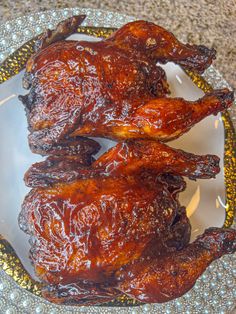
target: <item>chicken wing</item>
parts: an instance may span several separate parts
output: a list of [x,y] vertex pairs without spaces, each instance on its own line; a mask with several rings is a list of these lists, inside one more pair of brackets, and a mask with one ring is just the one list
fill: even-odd
[[48,286],[44,287],[42,293],[44,297],[52,302],[59,304],[88,306],[90,305],[106,303],[113,300],[121,294],[120,291],[105,284],[104,285],[96,283],[90,282],[86,281],[82,281],[65,285],[61,284]]
[[184,44],[178,41],[172,33],[153,23],[140,20],[142,21],[135,21],[127,24],[113,34],[108,40],[108,41],[125,50],[132,51],[142,51],[146,53],[150,59],[152,59],[156,62],[167,63],[165,62],[172,61],[188,69],[194,69],[201,73],[209,66],[216,57],[216,53],[215,49],[210,49],[204,46],[200,45],[199,46],[195,45]]

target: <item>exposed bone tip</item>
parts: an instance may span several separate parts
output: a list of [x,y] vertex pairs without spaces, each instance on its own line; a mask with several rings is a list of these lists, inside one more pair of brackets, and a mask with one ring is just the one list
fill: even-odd
[[212,227],[205,230],[204,234],[198,237],[198,240],[205,248],[210,249],[215,249],[220,255],[221,256],[225,254],[233,254],[236,250],[236,230],[228,228],[222,228]]
[[228,88],[224,88],[222,89],[216,90],[212,92],[213,95],[217,97],[222,104],[223,108],[225,109],[229,108],[232,104],[234,100],[234,92],[229,90]]

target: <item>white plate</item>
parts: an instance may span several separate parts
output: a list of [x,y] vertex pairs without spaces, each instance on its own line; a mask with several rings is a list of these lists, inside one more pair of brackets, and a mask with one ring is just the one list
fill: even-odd
[[[28,191],[24,184],[23,179],[24,174],[30,165],[35,162],[42,160],[42,157],[32,154],[28,147],[27,138],[27,124],[23,106],[17,98],[18,95],[27,93],[21,86],[22,72],[8,81],[0,85],[0,140],[1,144],[0,155],[0,233],[10,242],[26,268],[34,276],[28,257],[29,245],[27,236],[19,229],[17,219],[23,199]],[[168,144],[174,147],[180,148],[188,152],[199,154],[217,154],[221,159],[221,172],[217,175],[216,179],[191,181],[187,179],[187,189],[180,196],[181,203],[186,206],[192,225],[192,238],[203,232],[208,226],[222,226],[225,218],[225,191],[223,167],[224,141],[224,128],[220,115],[208,117],[191,129],[191,131],[184,135],[179,139]],[[170,63],[162,67],[166,70],[169,84],[171,88],[172,96],[182,97],[189,100],[195,100],[203,96],[203,92],[195,86],[187,75],[176,65]],[[209,289],[203,285],[203,291],[199,292],[188,293],[185,298],[170,302],[166,305],[153,305],[145,308],[152,309],[152,313],[166,313],[166,309],[173,307],[175,313],[179,312],[175,305],[179,302],[181,311],[181,307],[186,309],[204,304],[215,311],[211,313],[216,313],[214,305],[205,304],[203,293],[208,293]],[[103,151],[115,144],[114,142],[103,139],[99,140],[103,147]],[[98,21],[101,16],[100,11],[87,11],[88,16],[92,14],[91,20],[95,14]],[[83,35],[72,35],[75,40],[84,39],[91,40],[91,37]],[[102,13],[105,17],[105,24],[112,20],[111,13]],[[195,298],[188,304],[184,301],[189,295]],[[30,298],[37,304],[43,301],[35,301],[36,297],[32,296]],[[201,302],[196,303],[198,298],[198,294],[203,298]],[[114,313],[117,311],[113,307],[108,313]],[[71,310],[78,312],[78,308],[71,308]],[[19,314],[22,310],[22,307],[17,308]],[[223,306],[224,302],[216,301]],[[114,22],[110,22],[111,26],[115,26]],[[58,308],[50,304],[50,308]],[[62,312],[64,313],[64,307],[60,307]],[[50,20],[50,13],[48,13],[48,20]],[[123,313],[129,313],[128,309]],[[82,13],[87,10],[82,9]],[[11,302],[10,297],[7,301]],[[102,313],[101,309],[98,313]]]

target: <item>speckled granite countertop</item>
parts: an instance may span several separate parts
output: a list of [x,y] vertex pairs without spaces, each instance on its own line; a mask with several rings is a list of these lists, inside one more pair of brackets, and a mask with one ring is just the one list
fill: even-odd
[[22,1],[8,0],[2,0],[0,3],[0,14],[1,22],[9,19],[13,19],[17,16],[24,15],[36,11],[41,11],[53,8],[73,7],[77,6],[84,7],[99,8],[123,13],[156,22],[170,30],[180,39],[186,41],[197,44],[201,43],[209,47],[214,47],[217,51],[217,60],[213,63],[235,89],[236,86],[236,0],[143,0],[121,1],[115,0],[105,1],[93,0],[89,1],[84,0],[80,1],[72,0],[73,1],[65,0],[26,0]]

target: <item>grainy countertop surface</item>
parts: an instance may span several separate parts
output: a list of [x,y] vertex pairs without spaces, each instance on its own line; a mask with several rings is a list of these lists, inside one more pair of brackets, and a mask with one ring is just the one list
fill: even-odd
[[236,89],[236,0],[143,0],[121,1],[117,0],[103,1],[94,0],[88,1],[84,0],[80,1],[72,0],[59,0],[55,1],[51,0],[26,0],[22,1],[8,0],[0,0],[0,14],[1,22],[36,11],[41,11],[54,8],[75,7],[84,7],[97,8],[115,11],[156,22],[170,30],[180,39],[190,43],[203,44],[209,47],[214,47],[217,51],[217,59],[213,62],[216,67],[233,87]]

